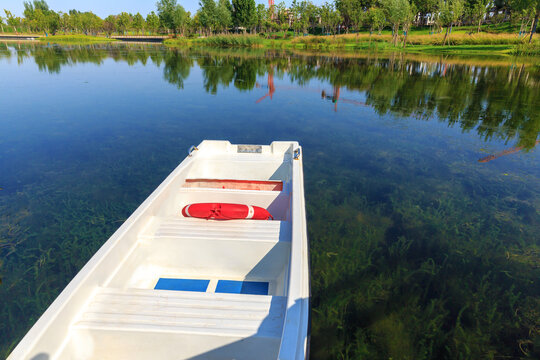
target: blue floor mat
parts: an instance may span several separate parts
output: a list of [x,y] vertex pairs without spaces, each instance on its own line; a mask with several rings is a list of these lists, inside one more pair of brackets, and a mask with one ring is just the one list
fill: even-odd
[[243,294],[264,295],[268,295],[269,282],[240,281],[224,280],[219,280],[215,292],[218,293],[226,293]]
[[154,289],[161,290],[191,291],[198,292],[206,292],[210,280],[188,279],[180,279],[164,278],[160,278],[157,283]]

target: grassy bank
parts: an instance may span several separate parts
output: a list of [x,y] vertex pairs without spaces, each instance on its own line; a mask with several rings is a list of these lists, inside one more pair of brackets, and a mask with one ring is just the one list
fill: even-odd
[[463,31],[454,31],[449,38],[449,45],[443,46],[444,34],[427,34],[423,31],[413,32],[406,39],[406,46],[402,45],[406,37],[400,35],[397,47],[392,44],[392,35],[388,33],[376,34],[371,35],[367,33],[351,34],[332,36],[304,36],[276,38],[272,39],[254,35],[223,35],[192,39],[182,38],[165,40],[165,46],[179,47],[199,45],[213,47],[260,47],[278,49],[283,48],[329,50],[335,49],[354,50],[360,50],[417,52],[424,52],[432,54],[470,54],[501,55],[505,54],[522,55],[538,55],[540,51],[540,36],[536,36],[531,45],[527,44],[528,38],[508,33],[470,33]]
[[53,35],[55,36],[42,37],[38,39],[43,42],[58,43],[80,43],[84,44],[91,43],[106,43],[118,41],[116,39],[112,39],[104,37],[95,36],[79,35]]
[[197,45],[213,47],[259,47],[263,46],[263,38],[256,35],[218,35],[209,37],[192,39],[182,38],[168,39],[164,41],[164,44],[168,46],[188,46]]

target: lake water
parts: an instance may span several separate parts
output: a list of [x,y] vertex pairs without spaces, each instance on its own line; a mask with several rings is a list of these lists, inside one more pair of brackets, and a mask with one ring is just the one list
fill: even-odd
[[539,59],[430,57],[375,54],[289,52],[281,50],[173,50],[151,45],[59,46],[0,43],[0,357],[4,358],[89,258],[186,155],[188,147],[205,139],[227,139],[234,143],[268,144],[274,140],[298,140],[303,147],[312,277],[312,359],[391,359],[540,358],[540,146],[536,146],[540,129],[540,68],[533,63]]

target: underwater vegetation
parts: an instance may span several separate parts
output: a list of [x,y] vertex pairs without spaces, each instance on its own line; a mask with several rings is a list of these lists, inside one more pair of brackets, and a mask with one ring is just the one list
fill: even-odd
[[[513,358],[534,359],[540,357],[540,304],[538,231],[540,226],[540,216],[532,204],[538,197],[538,186],[532,193],[520,182],[502,184],[495,179],[467,174],[467,169],[449,167],[438,173],[431,159],[415,164],[409,161],[396,162],[381,156],[369,157],[356,155],[343,161],[363,164],[346,172],[339,166],[323,171],[305,171],[319,180],[307,180],[309,237],[311,243],[313,310],[311,351],[314,359],[484,359]],[[340,185],[328,187],[331,172],[340,173]],[[396,170],[401,174],[417,173],[423,169],[431,169],[420,177],[395,176]],[[447,176],[452,179],[447,183],[436,180]],[[387,169],[389,163],[397,164],[398,169]],[[519,190],[520,197],[515,199],[515,186]],[[374,178],[373,170],[382,172]]]
[[[479,165],[478,156],[455,140],[430,139],[423,144],[411,136],[397,136],[382,125],[365,134],[373,125],[358,126],[368,120],[359,117],[357,124],[345,116],[325,119],[324,123],[289,125],[275,131],[270,138],[298,138],[305,150],[304,166],[312,278],[312,359],[540,359],[540,186],[538,164],[527,164],[514,155]],[[200,71],[200,86],[207,94],[222,95],[228,90],[244,94],[262,88],[245,108],[259,110],[257,100],[270,86],[266,80],[270,73],[275,79],[274,92],[287,90],[313,97],[313,103],[328,103],[329,114],[340,115],[341,108],[368,109],[396,123],[424,125],[439,121],[443,132],[455,128],[488,142],[501,140],[522,153],[534,152],[540,129],[540,69],[520,64],[494,66],[445,61],[441,58],[414,60],[401,56],[359,58],[260,50],[183,50],[141,45],[35,46],[10,45],[0,48],[0,57],[35,62],[40,70],[56,77],[64,68],[86,63],[105,66],[106,60],[160,67],[159,76],[183,97],[192,74]],[[62,162],[54,160],[62,148],[33,154],[33,168],[23,168],[0,136],[0,288],[0,359],[5,357],[84,264],[177,164],[193,138],[203,138],[208,128],[192,121],[188,127],[161,126],[152,118],[152,133],[134,123],[122,129],[122,137],[80,140]],[[267,140],[261,133],[244,138],[245,120],[239,119],[222,138],[236,137],[259,143]],[[321,98],[321,89],[311,90],[308,83],[315,79],[329,94]],[[293,109],[294,104],[273,114],[276,118]],[[506,177],[504,164],[518,170]],[[340,142],[339,151],[325,151]]]

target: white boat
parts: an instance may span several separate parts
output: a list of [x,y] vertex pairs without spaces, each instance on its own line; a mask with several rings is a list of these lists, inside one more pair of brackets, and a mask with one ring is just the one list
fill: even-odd
[[[274,142],[269,145],[234,145],[227,141],[203,141],[164,181],[105,243],[66,287],[11,353],[8,359],[132,359],[306,359],[309,346],[309,268],[301,148],[297,142]],[[184,217],[180,212],[186,204],[207,202],[246,204],[266,208],[275,220],[240,220],[220,221]]]

